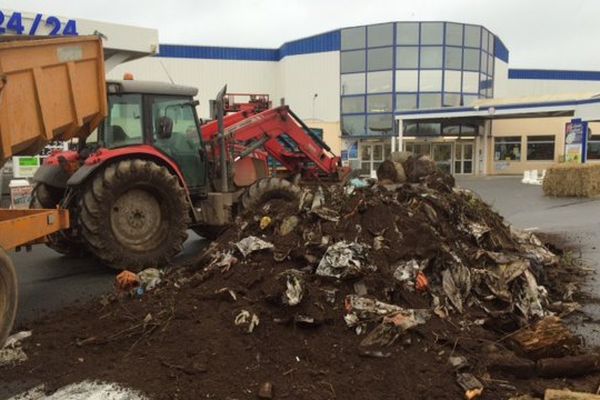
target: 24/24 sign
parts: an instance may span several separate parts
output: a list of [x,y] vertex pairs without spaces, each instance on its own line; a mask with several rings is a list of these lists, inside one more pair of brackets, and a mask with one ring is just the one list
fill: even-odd
[[53,16],[44,16],[38,13],[33,19],[26,19],[27,24],[24,24],[24,19],[21,12],[14,12],[9,16],[0,10],[0,34],[34,35],[39,34],[48,34],[51,36],[59,35],[74,36],[78,35],[76,20],[61,21],[58,17]]

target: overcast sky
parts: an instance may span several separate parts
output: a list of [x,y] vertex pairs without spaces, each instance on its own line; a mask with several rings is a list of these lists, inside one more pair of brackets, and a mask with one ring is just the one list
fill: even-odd
[[143,1],[123,0],[1,0],[0,7],[15,10],[149,27],[158,28],[161,43],[251,47],[278,47],[284,42],[342,27],[382,22],[408,20],[439,20],[482,24],[500,37],[510,51],[510,66],[515,68],[572,69],[600,70],[600,1],[592,0],[438,0],[210,0],[147,0]]

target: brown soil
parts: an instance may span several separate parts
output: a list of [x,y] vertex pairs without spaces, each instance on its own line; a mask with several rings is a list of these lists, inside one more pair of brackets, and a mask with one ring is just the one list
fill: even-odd
[[[440,293],[440,271],[451,261],[448,250],[460,257],[468,268],[480,267],[487,262],[475,257],[477,248],[518,255],[520,247],[499,215],[468,193],[452,191],[452,178],[436,172],[413,184],[406,184],[394,191],[379,187],[357,190],[347,197],[337,185],[326,189],[327,205],[341,220],[335,223],[298,209],[297,204],[275,200],[241,219],[218,240],[210,250],[191,265],[171,271],[158,288],[139,297],[127,293],[53,313],[31,325],[35,335],[23,344],[30,360],[16,367],[0,369],[3,384],[7,387],[23,384],[45,383],[49,392],[65,385],[87,379],[115,382],[140,390],[153,399],[254,399],[262,382],[273,383],[275,399],[462,399],[465,391],[456,383],[456,373],[447,361],[450,356],[464,355],[469,361],[468,369],[486,386],[480,399],[505,399],[518,394],[541,395],[547,386],[595,392],[600,373],[572,380],[520,379],[490,367],[497,355],[513,351],[510,334],[530,322],[516,312],[493,318],[471,301],[462,315],[453,309],[447,319],[434,316],[425,323],[406,332],[396,343],[382,350],[386,357],[372,357],[358,346],[362,340],[344,321],[345,297],[365,288],[370,297],[406,308],[430,309],[432,293]],[[377,271],[349,280],[337,280],[318,276],[313,271],[329,245],[344,240],[373,244],[378,236],[383,236],[383,248],[369,251],[368,261],[377,266]],[[429,279],[429,292],[410,291],[393,280],[394,264],[412,258],[428,261],[424,271]],[[232,244],[252,234],[274,244],[274,250],[254,252],[245,259],[237,252],[232,253],[239,261],[228,269],[208,266],[215,256],[234,248]],[[281,295],[286,288],[279,274],[288,269],[305,271],[305,295],[298,306],[283,305]],[[533,265],[538,280],[550,288],[551,301],[559,298],[558,282],[565,283],[565,274],[543,272],[543,265]],[[261,322],[251,334],[233,323],[243,309],[257,315]],[[487,225],[492,231],[478,239],[461,227],[468,221]],[[287,236],[279,235],[280,223],[289,215],[298,215],[300,224]],[[258,221],[266,214],[273,219],[269,227],[261,231]],[[506,305],[490,299],[488,306],[500,309]],[[582,351],[576,347],[568,349],[569,355]]]

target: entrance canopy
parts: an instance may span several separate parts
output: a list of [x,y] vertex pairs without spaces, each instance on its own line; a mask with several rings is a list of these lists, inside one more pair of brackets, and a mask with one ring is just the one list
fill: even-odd
[[485,99],[476,100],[469,106],[415,110],[396,113],[396,119],[405,122],[445,122],[478,124],[482,125],[485,120],[501,119],[556,117],[563,116],[579,118],[585,121],[600,121],[600,93],[579,93],[577,94],[564,94],[532,97]]

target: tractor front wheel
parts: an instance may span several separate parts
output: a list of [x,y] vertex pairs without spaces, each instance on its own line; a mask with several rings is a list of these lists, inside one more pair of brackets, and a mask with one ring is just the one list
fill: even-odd
[[144,160],[123,160],[110,165],[98,174],[92,181],[81,197],[80,220],[83,235],[91,251],[109,266],[119,269],[140,270],[144,268],[170,265],[173,257],[180,252],[187,237],[187,230],[190,220],[189,209],[185,192],[176,176],[164,167],[152,161]]
[[302,191],[298,186],[282,178],[264,178],[259,180],[249,187],[243,195],[241,201],[243,210],[245,211],[255,209],[261,206],[270,200],[278,198],[296,202],[299,201]]
[[18,290],[16,273],[12,262],[8,255],[0,247],[0,349],[2,348],[12,329],[17,309]]

